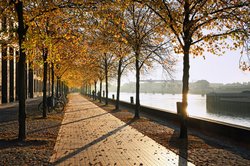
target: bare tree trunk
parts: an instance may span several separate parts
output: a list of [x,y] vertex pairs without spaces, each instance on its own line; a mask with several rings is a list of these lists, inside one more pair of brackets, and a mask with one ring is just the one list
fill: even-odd
[[100,87],[99,100],[100,104],[102,101],[102,79],[100,79]]
[[86,86],[86,95],[89,96],[89,88],[87,83]]
[[47,63],[48,68],[47,66],[48,70],[48,79],[47,77],[48,81],[48,96],[52,95],[51,94],[51,68],[49,64]]
[[54,63],[52,63],[52,72],[51,70],[52,74],[52,81],[51,88],[52,94],[51,94],[54,98],[54,81],[55,83],[54,78],[55,75],[54,70]]
[[88,87],[89,85],[89,97],[91,97],[91,85],[89,83]]
[[108,105],[108,78],[106,74],[105,83],[106,88],[106,92],[105,95],[106,93],[105,101],[105,105]]
[[190,69],[189,60],[189,53],[190,45],[188,45],[184,47],[183,67],[183,80],[182,97],[182,101],[181,118],[180,135],[179,137],[182,138],[187,138],[187,105],[187,98],[189,87],[189,67]]
[[85,88],[85,95],[88,95],[88,87],[86,83]]
[[2,84],[1,89],[2,103],[7,103],[8,101],[8,72],[7,65],[8,67],[7,63],[8,59],[7,61],[7,44],[3,44],[2,47],[2,59],[1,70],[2,68],[1,75],[1,82]]
[[94,100],[97,100],[96,93],[97,95],[97,81],[94,81],[94,89],[95,87],[94,94]]
[[90,90],[89,89],[89,85],[88,84],[86,85],[87,93],[88,98],[90,96],[89,92]]
[[34,62],[30,62],[28,72],[29,70],[29,97],[32,98],[34,97],[34,81],[33,83],[34,79],[34,75],[33,72],[34,72],[32,67],[33,63]]
[[105,105],[108,105],[108,69],[107,56],[105,52],[105,82],[106,86],[105,84],[106,88],[106,92]]
[[66,86],[65,82],[62,81],[62,94],[65,95],[66,93],[65,94],[66,90]]
[[185,17],[184,19],[183,26],[185,27],[184,30],[184,39],[183,37],[184,42],[183,53],[184,51],[183,64],[183,77],[182,98],[182,102],[181,117],[180,132],[180,136],[178,137],[182,138],[187,139],[188,135],[187,130],[187,117],[188,119],[187,112],[187,97],[189,89],[189,71],[190,67],[189,60],[189,53],[192,40],[190,33],[190,25],[189,27],[190,22],[189,18],[190,12],[190,6],[189,1],[185,1],[184,8]]
[[[139,119],[140,117],[139,113],[140,111],[140,97],[139,99],[140,95],[140,71],[139,64],[139,60],[140,59],[136,58],[136,66],[135,64],[136,68],[136,98],[135,113],[134,118],[135,118]],[[139,57],[138,55],[137,57]]]
[[62,96],[62,82],[60,77],[59,84],[59,96]]
[[25,109],[26,93],[27,93],[26,88],[27,88],[25,84],[25,66],[26,56],[23,48],[22,47],[23,42],[25,38],[27,30],[28,27],[25,27],[24,23],[23,12],[23,2],[21,1],[17,1],[17,3],[15,3],[15,9],[17,13],[18,19],[18,27],[17,34],[18,32],[19,56],[20,54],[18,66],[19,86],[19,93],[18,91],[19,97],[18,95],[19,101],[19,115],[18,113],[19,129],[18,140],[20,141],[24,141],[26,138],[26,107]]
[[61,96],[64,95],[64,82],[62,81],[60,81],[61,85],[60,83],[60,94]]
[[118,71],[117,76],[118,74],[117,79],[117,93],[116,97],[117,95],[116,100],[116,104],[115,109],[118,110],[119,110],[120,95],[120,90],[121,78],[122,72],[121,74],[122,61],[122,57],[119,61],[118,67]]
[[59,89],[60,83],[60,79],[61,78],[57,77],[57,80],[56,85],[57,83],[56,90],[56,96],[58,99],[59,95]]
[[43,61],[44,65],[43,80],[43,118],[46,118],[47,116],[47,102],[46,104],[47,98],[46,94],[47,90],[47,64],[48,66],[47,61],[48,52],[46,48],[44,49],[43,50]]

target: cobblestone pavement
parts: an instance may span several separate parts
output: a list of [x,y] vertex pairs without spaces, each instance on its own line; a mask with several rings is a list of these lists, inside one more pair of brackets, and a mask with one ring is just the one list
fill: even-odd
[[194,165],[183,158],[177,155],[131,127],[118,119],[92,103],[78,94],[71,94],[69,97],[69,101],[60,130],[58,135],[56,144],[54,148],[54,153],[50,160],[53,165],[89,165],[102,166],[107,165],[128,166],[133,165],[168,166],[177,165],[181,166],[188,165]]

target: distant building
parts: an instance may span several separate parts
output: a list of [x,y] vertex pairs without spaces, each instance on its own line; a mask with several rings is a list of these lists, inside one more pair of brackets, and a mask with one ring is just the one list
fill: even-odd
[[[18,100],[18,90],[19,86],[18,77],[18,64],[19,50],[16,37],[17,37],[15,31],[14,31],[17,27],[17,23],[10,17],[2,16],[0,19],[0,103],[4,103],[13,102],[17,100]],[[40,77],[38,77],[39,72],[37,71],[34,72],[32,68],[27,64],[27,97],[33,98],[35,96],[39,95],[42,90],[42,82]]]

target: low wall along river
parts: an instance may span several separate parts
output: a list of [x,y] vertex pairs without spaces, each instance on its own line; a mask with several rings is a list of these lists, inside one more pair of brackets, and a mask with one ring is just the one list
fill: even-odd
[[[234,113],[238,111],[236,109],[235,112],[231,111],[226,112],[223,110],[207,110],[207,101],[206,103],[207,96],[189,94],[188,97],[188,113],[190,117],[196,117],[200,118],[213,120],[241,126],[250,128],[250,109],[248,113],[243,114],[239,113]],[[181,94],[157,94],[141,93],[140,95],[140,99],[141,105],[143,105],[161,109],[161,110],[170,112],[177,113],[176,102],[181,102]],[[130,102],[130,97],[133,96],[135,102],[135,94],[133,93],[121,93],[120,100],[123,101]],[[109,95],[111,99],[113,94],[117,95],[115,94],[117,93],[111,91]]]
[[[250,145],[250,127],[229,123],[224,122],[206,118],[190,116],[188,119],[188,127],[200,131],[201,133],[208,134],[213,134],[221,136],[224,136],[233,140]],[[148,106],[143,106],[143,104],[142,103],[141,110],[141,111],[151,116],[154,116],[159,118],[163,120],[170,121],[177,123],[179,122],[179,116],[174,111],[170,112],[166,110],[155,108]],[[125,101],[121,101],[120,104],[122,106],[133,109],[135,105]],[[243,118],[246,122],[241,124],[248,124],[250,118]],[[109,99],[109,102],[115,104],[115,100]],[[239,118],[231,117],[235,121],[239,121]],[[132,94],[126,94],[126,96],[130,96]],[[189,97],[189,102],[191,102],[190,99]],[[124,93],[122,95],[124,98]],[[189,108],[190,110],[190,106],[189,104]],[[227,118],[228,120],[231,118]],[[159,98],[159,93],[158,96]],[[143,96],[142,99],[143,101]]]

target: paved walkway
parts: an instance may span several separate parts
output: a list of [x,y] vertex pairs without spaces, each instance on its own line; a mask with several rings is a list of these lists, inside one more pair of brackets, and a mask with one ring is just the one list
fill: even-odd
[[194,164],[188,162],[183,158],[177,155],[131,127],[105,111],[87,100],[78,94],[73,94],[68,97],[70,98],[62,124],[58,136],[56,144],[54,148],[54,153],[50,161],[55,165],[81,165],[86,166],[90,165],[101,166],[107,165],[128,166],[132,165],[167,166],[177,165],[181,166]]

